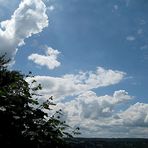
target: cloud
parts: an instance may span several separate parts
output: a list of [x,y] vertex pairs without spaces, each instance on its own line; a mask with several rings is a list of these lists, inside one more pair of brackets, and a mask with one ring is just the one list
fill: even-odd
[[113,95],[113,99],[114,97],[113,101],[115,105],[116,104],[124,102],[129,100],[133,98],[127,94],[129,93],[124,90],[118,90],[120,91],[115,91]]
[[82,134],[81,136],[92,137],[126,137],[133,137],[138,138],[136,137],[142,138],[146,137],[148,131],[147,126],[148,128],[148,104],[142,103],[136,103],[132,105],[126,109],[122,111],[121,111],[117,109],[119,105],[124,105],[133,98],[133,97],[128,94],[129,93],[124,90],[119,90],[115,92],[111,95],[97,96],[95,92],[91,91],[83,92],[85,93],[81,94],[73,100],[67,102],[59,103],[57,108],[61,108],[63,111],[65,116],[65,120],[72,126],[79,126],[81,130]]
[[126,40],[130,41],[134,41],[136,38],[133,36],[128,36],[127,35]]
[[120,114],[119,115],[120,118],[123,125],[124,124],[130,126],[139,126],[143,127],[144,126],[148,127],[148,104],[142,103],[137,102],[136,104],[132,105],[126,110]]
[[56,8],[52,5],[47,8],[50,12],[51,11],[56,10],[54,9]]
[[35,63],[41,66],[45,66],[49,69],[53,69],[60,66],[61,64],[58,60],[57,62],[57,58],[60,53],[58,50],[52,49],[51,47],[47,47],[45,48],[46,50],[46,55],[40,55],[36,53],[31,54],[28,58],[28,59],[33,61]]
[[118,10],[119,8],[119,6],[117,5],[112,6],[114,7],[114,10]]
[[62,106],[69,106],[65,108],[63,108],[67,113],[69,117],[73,115],[81,116],[79,117],[82,119],[89,119],[96,120],[102,118],[110,117],[113,115],[115,107],[119,104],[125,103],[125,102],[130,100],[134,97],[128,95],[128,94],[129,93],[124,90],[118,90],[117,92],[116,90],[112,96],[108,95],[102,96],[97,96],[95,92],[91,91],[87,91],[81,94],[75,99],[66,103]]
[[[52,95],[56,97],[57,98],[62,98],[66,96],[74,96],[84,92],[90,90],[97,88],[102,87],[113,85],[118,83],[123,79],[126,74],[123,72],[109,69],[107,70],[102,67],[98,67],[96,71],[95,72],[91,71],[84,72],[80,72],[77,74],[67,74],[63,76],[59,77],[41,76],[35,76],[33,79],[37,80],[37,82],[41,84],[43,88],[40,93],[44,94],[45,95]],[[27,78],[27,80],[30,84],[33,78]]]
[[[130,106],[128,102],[134,98],[124,90],[120,90],[114,91],[112,95],[108,95],[98,96],[93,90],[100,87],[105,87],[116,84],[122,81],[126,75],[124,72],[108,69],[104,69],[103,67],[99,67],[94,71],[80,72],[77,74],[67,74],[63,76],[59,77],[41,76],[36,76],[34,77],[38,82],[42,84],[44,90],[41,90],[41,94],[45,95],[45,97],[52,95],[56,97],[55,101],[58,103],[55,109],[59,109],[59,108],[63,110],[64,114],[61,119],[67,121],[68,125],[73,126],[71,127],[79,126],[81,130],[82,134],[81,136],[86,137],[124,137],[122,138],[129,137],[141,137],[145,138],[148,131],[147,127],[148,125],[148,104],[142,103],[136,103]],[[27,78],[27,82],[32,82],[32,78]],[[127,105],[126,109],[122,108],[122,106],[126,106]],[[66,98],[68,98],[64,100],[60,99]],[[72,98],[74,99],[67,99]]]
[[[58,107],[56,108],[61,108],[63,111],[65,116],[65,120],[72,126],[78,126],[80,127],[82,131],[82,135],[80,136],[94,137],[98,137],[96,136],[103,137],[117,137],[117,132],[121,131],[119,132],[124,133],[127,129],[127,127],[122,124],[118,124],[118,120],[120,119],[114,116],[117,116],[119,112],[116,108],[117,108],[119,104],[121,105],[126,103],[126,102],[131,100],[133,97],[128,94],[129,93],[124,90],[118,90],[113,93],[113,95],[109,95],[99,96],[94,92],[92,91],[88,91],[81,94],[74,99],[70,101],[61,103],[58,103]],[[118,136],[124,136],[119,133]]]
[[22,45],[24,44],[24,40],[29,37],[30,37],[34,34],[36,34],[42,31],[43,29],[44,28],[48,26],[48,18],[46,14],[46,7],[42,0],[23,0],[19,5],[19,6],[15,11],[11,17],[11,19],[4,21],[0,23],[1,27],[0,25],[0,54],[3,55],[1,54],[7,53],[7,55],[8,57],[13,59],[17,51],[17,48]]
[[[33,78],[27,78],[26,81],[30,83],[34,79],[41,84],[43,89],[38,94],[43,94],[45,98],[49,98],[50,96],[54,96],[57,103],[55,110],[61,108],[64,112],[64,116],[60,119],[67,121],[68,124],[73,127],[78,125],[82,130],[84,136],[93,136],[93,131],[95,131],[95,137],[98,130],[106,126],[109,127],[111,123],[110,118],[114,115],[116,106],[132,99],[125,90],[120,90],[116,91],[111,95],[98,96],[93,90],[100,87],[105,87],[116,84],[122,81],[125,77],[126,73],[116,70],[106,69],[102,67],[98,67],[95,71],[90,71],[82,72],[82,71],[77,74],[67,74],[60,77],[42,76],[36,76]],[[74,98],[72,99],[67,99],[65,98]],[[84,132],[87,131],[87,133]]]

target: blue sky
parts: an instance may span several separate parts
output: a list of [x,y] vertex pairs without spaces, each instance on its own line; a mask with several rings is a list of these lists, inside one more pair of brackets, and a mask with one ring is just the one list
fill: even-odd
[[[50,95],[54,95],[59,107],[65,112],[65,118],[71,126],[80,126],[82,132],[82,136],[89,137],[143,137],[147,137],[148,117],[148,102],[147,97],[148,77],[147,79],[148,71],[148,26],[147,28],[148,20],[148,1],[144,0],[114,0],[110,1],[106,0],[34,0],[23,0],[20,6],[20,1],[14,0],[10,5],[9,0],[0,0],[0,19],[1,23],[0,40],[1,44],[0,53],[8,52],[8,56],[12,59],[11,68],[22,71],[27,74],[31,70],[38,81],[43,86],[43,90],[39,93],[45,94],[45,98]],[[32,81],[29,78],[28,82]]]

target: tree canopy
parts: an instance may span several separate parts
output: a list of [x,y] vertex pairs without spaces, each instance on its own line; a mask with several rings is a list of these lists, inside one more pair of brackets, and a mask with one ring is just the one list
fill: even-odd
[[[50,116],[43,110],[45,109],[50,111],[51,107],[49,106],[55,105],[51,97],[40,105],[38,101],[35,97],[38,98],[37,90],[41,89],[41,85],[31,88],[29,84],[25,80],[26,75],[21,74],[21,72],[16,71],[12,70],[8,70],[7,65],[8,61],[4,60],[5,56],[1,56],[0,59],[0,145],[15,147],[25,147],[30,146],[34,148],[45,147],[60,147],[65,144],[64,139],[66,137],[72,137],[66,130],[69,126],[65,122],[60,120],[60,116],[63,112],[61,110],[55,111],[56,116]],[[35,84],[35,81],[31,82]],[[77,127],[76,130],[80,130]],[[78,132],[73,132],[76,133]]]

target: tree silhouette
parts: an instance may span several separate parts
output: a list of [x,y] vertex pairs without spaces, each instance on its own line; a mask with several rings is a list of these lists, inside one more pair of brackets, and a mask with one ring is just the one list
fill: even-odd
[[[60,147],[65,144],[64,138],[68,136],[69,137],[73,137],[65,130],[70,127],[64,122],[60,120],[60,115],[62,114],[62,110],[56,111],[54,115],[50,116],[44,111],[45,109],[50,111],[52,105],[55,105],[51,97],[46,101],[41,104],[39,104],[38,100],[34,97],[38,98],[37,90],[41,89],[41,85],[30,88],[30,86],[25,80],[26,77],[31,76],[31,72],[28,76],[24,75],[17,71],[8,70],[7,65],[9,61],[5,59],[5,55],[0,57],[0,145],[4,145],[4,147],[24,147],[31,146],[32,148],[49,147],[49,146],[53,147]],[[74,133],[75,135],[80,128],[76,128]],[[35,79],[32,83],[36,83]]]

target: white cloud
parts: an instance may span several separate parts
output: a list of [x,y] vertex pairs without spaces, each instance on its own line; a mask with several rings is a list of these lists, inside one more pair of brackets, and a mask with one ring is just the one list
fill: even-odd
[[134,41],[136,38],[133,36],[128,36],[127,35],[126,40],[130,41]]
[[118,10],[119,8],[119,6],[117,5],[115,5],[113,6],[115,10]]
[[131,99],[133,98],[127,94],[129,93],[124,90],[118,90],[120,91],[115,91],[113,95],[114,101],[112,101],[116,104],[117,103],[121,103]]
[[[81,72],[77,74],[68,74],[61,77],[39,76],[35,76],[35,78],[38,82],[42,84],[43,88],[44,89],[40,92],[48,97],[52,95],[56,97],[62,98],[74,96],[73,100],[69,99],[63,100],[55,99],[58,103],[55,109],[62,109],[65,115],[61,118],[64,120],[71,126],[79,126],[83,135],[79,136],[90,137],[147,137],[146,135],[148,123],[148,104],[141,103],[137,103],[128,107],[124,110],[119,110],[119,107],[129,105],[129,101],[134,98],[129,95],[127,91],[123,90],[114,91],[113,95],[108,95],[98,96],[93,90],[100,87],[108,86],[119,83],[124,77],[126,73],[119,71],[107,70],[99,66],[95,72],[90,71],[86,72]],[[29,78],[26,80],[29,82],[33,79]]]
[[[69,125],[74,126],[79,126],[82,130],[84,136],[93,136],[93,130],[96,137],[96,132],[101,135],[103,135],[98,132],[100,128],[106,126],[110,127],[112,123],[111,121],[111,117],[113,118],[116,106],[120,104],[124,103],[129,100],[133,98],[132,97],[128,95],[128,93],[124,90],[115,91],[113,94],[114,95],[97,96],[95,92],[93,92],[93,89],[97,89],[96,88],[108,86],[116,84],[123,80],[123,79],[126,74],[123,72],[115,70],[107,69],[101,68],[103,67],[98,67],[96,71],[79,72],[78,74],[67,74],[63,76],[59,77],[41,76],[35,76],[34,78],[37,82],[41,84],[43,88],[39,93],[44,95],[47,98],[52,95],[56,98],[55,100],[58,104],[57,103],[56,109],[61,108],[64,112],[64,117],[62,117],[62,119],[67,121]],[[70,97],[74,96],[73,100],[60,100],[67,97],[72,98]],[[27,82],[31,83],[32,79],[33,78],[26,78]],[[87,131],[86,135],[85,131]]]
[[53,69],[61,65],[61,64],[57,59],[57,58],[60,53],[58,50],[53,49],[50,47],[46,47],[46,55],[40,55],[36,53],[31,54],[28,58],[28,59],[33,61],[35,63],[41,66],[45,66],[49,69]]
[[[116,107],[120,104],[124,104],[128,101],[132,99],[133,97],[127,94],[129,93],[124,90],[118,90],[113,93],[113,95],[111,95],[97,96],[95,92],[91,91],[83,92],[85,93],[81,94],[73,100],[66,102],[62,103],[58,103],[58,108],[62,109],[65,115],[65,120],[72,126],[76,126],[76,125],[80,127],[82,131],[82,135],[80,136],[97,137],[97,136],[104,137],[119,137],[124,135],[126,130],[127,133],[127,127],[122,124],[118,124],[118,122],[119,118],[115,118],[115,114],[117,117],[118,113]],[[120,131],[120,133],[116,134]]]
[[[107,70],[99,66],[95,72],[89,71],[85,72],[81,72],[77,74],[67,74],[63,76],[59,77],[41,76],[35,76],[34,79],[36,79],[39,84],[40,82],[43,88],[40,93],[47,95],[52,95],[56,97],[57,98],[61,98],[67,96],[74,96],[84,92],[90,90],[97,88],[102,87],[113,85],[118,83],[122,80],[126,74],[123,72],[109,69]],[[32,78],[28,78],[27,80],[28,82],[32,81]]]
[[51,11],[56,10],[54,9],[56,8],[52,5],[47,8],[50,12]]
[[138,137],[142,138],[143,137],[147,137],[148,128],[147,130],[148,124],[148,104],[141,103],[137,103],[133,105],[130,106],[130,107],[123,111],[119,111],[117,108],[118,105],[126,104],[126,102],[131,100],[133,97],[127,94],[129,93],[124,90],[114,91],[113,95],[110,95],[98,96],[92,91],[85,92],[73,100],[72,100],[68,102],[60,103],[59,102],[58,107],[62,109],[65,115],[65,120],[72,126],[79,126],[82,132],[81,136],[92,137]]
[[[108,95],[102,96],[97,96],[95,92],[91,91],[84,92],[84,93],[79,95],[76,99],[69,102],[65,103],[65,106],[69,106],[65,108],[62,109],[67,112],[68,116],[76,115],[81,117],[78,118],[85,119],[85,118],[87,119],[98,120],[96,119],[102,118],[111,117],[114,112],[114,108],[119,104],[124,103],[132,99],[132,97],[128,95],[128,93],[124,90],[118,90],[120,91],[115,91],[113,95],[112,96]],[[74,118],[70,119],[73,120],[73,119]]]
[[47,27],[48,23],[48,18],[46,14],[46,7],[42,0],[22,0],[22,1],[19,5],[19,6],[15,11],[11,17],[11,19],[4,21],[0,23],[1,27],[0,28],[0,54],[8,53],[7,54],[7,55],[9,58],[13,58],[15,56],[18,47],[24,44],[24,39],[28,38],[29,37],[42,31],[43,29],[43,28]]
[[136,104],[132,105],[126,110],[120,114],[119,113],[119,117],[121,118],[122,125],[123,124],[131,126],[144,126],[148,127],[148,104],[141,103],[137,102]]

